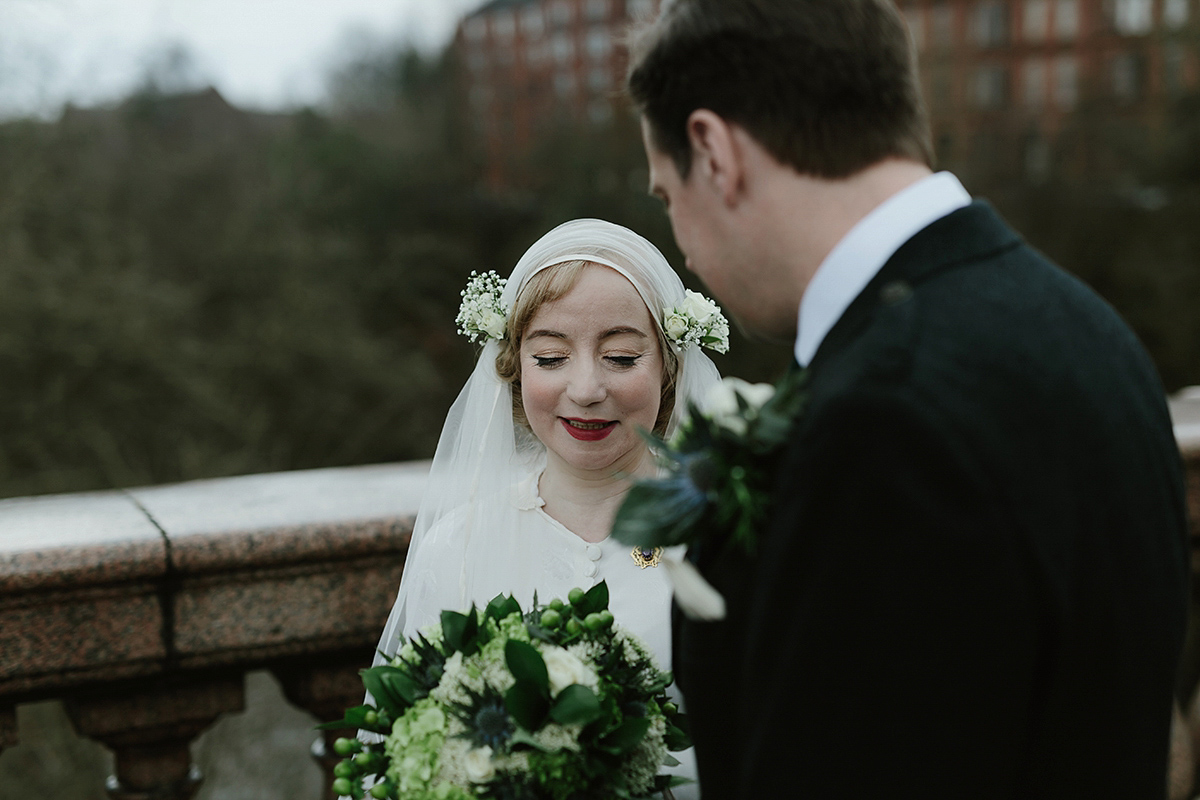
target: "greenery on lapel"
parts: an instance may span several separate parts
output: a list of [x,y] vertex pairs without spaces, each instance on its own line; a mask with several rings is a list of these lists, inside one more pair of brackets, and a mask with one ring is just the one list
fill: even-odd
[[709,541],[739,546],[748,554],[754,554],[757,532],[767,516],[774,467],[792,426],[802,411],[806,397],[806,371],[793,368],[774,387],[725,378],[717,395],[709,399],[707,414],[690,405],[688,419],[669,443],[650,433],[642,434],[665,462],[666,476],[635,482],[614,520],[613,537],[624,543],[647,548]]

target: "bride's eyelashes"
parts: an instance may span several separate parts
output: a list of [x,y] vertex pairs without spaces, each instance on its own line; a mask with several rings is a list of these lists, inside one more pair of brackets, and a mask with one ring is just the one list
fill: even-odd
[[[636,355],[604,355],[604,360],[618,369],[628,369],[634,367],[646,354],[638,354]],[[544,368],[554,368],[560,366],[567,361],[567,356],[545,356],[531,355],[536,367]]]

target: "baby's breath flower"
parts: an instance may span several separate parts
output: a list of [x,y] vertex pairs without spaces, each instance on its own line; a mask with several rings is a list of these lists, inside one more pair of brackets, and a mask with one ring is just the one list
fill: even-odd
[[481,274],[472,271],[467,286],[461,293],[463,299],[456,320],[459,332],[475,342],[490,338],[499,340],[506,337],[506,310],[500,301],[507,281],[492,270]]

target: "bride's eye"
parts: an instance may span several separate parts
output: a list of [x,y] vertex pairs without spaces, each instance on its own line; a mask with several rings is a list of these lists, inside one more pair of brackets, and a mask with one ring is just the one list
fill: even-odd
[[534,355],[533,358],[537,367],[547,367],[552,368],[560,365],[566,361],[566,357],[562,356],[538,356]]
[[640,354],[636,356],[607,356],[606,359],[612,364],[618,367],[627,368],[634,366],[642,357]]

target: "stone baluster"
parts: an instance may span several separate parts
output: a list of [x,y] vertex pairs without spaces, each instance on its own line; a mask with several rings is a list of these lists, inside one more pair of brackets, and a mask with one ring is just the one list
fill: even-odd
[[[371,665],[372,651],[367,649],[360,652],[356,650],[324,665],[314,665],[277,667],[271,670],[280,682],[286,697],[292,704],[311,713],[322,723],[340,719],[347,709],[362,703],[365,691],[358,671]],[[333,751],[333,743],[336,738],[356,735],[353,730],[322,731],[315,738],[312,755],[325,774],[325,797],[332,800],[338,796],[330,789],[334,778],[333,769],[342,758]]]
[[190,800],[201,787],[202,777],[191,761],[190,746],[193,740],[222,714],[240,711],[244,708],[243,676],[239,673],[133,685],[117,692],[74,697],[66,701],[65,707],[79,734],[100,742],[114,752],[117,773],[108,780],[108,796],[114,800]]

